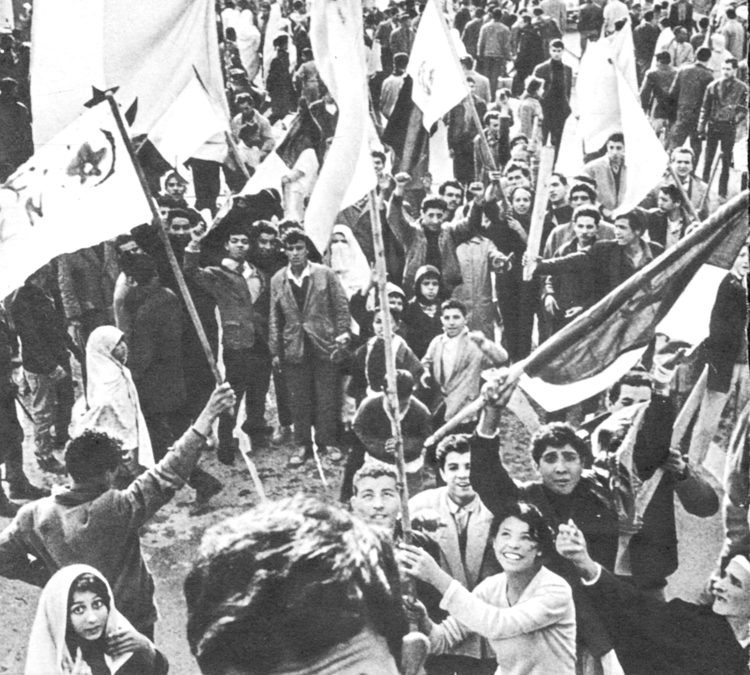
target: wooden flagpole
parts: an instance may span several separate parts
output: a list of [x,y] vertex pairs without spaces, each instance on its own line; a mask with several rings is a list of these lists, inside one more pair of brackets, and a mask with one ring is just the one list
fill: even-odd
[[[145,196],[151,210],[154,221],[157,225],[157,231],[166,253],[171,268],[193,324],[217,385],[224,381],[209,343],[206,334],[173,249],[157,206],[149,189],[144,172],[135,154],[134,148],[126,128],[112,90],[103,93],[110,106],[112,113]],[[261,499],[265,499],[265,493],[258,473],[251,458],[243,451],[242,454],[247,464],[255,487]]]
[[699,213],[703,209],[706,203],[709,198],[710,191],[713,183],[720,163],[723,157],[723,153],[720,150],[716,155],[712,169],[710,174],[708,183],[706,185],[706,190],[704,194],[698,209]]
[[694,221],[702,222],[695,207],[692,203],[689,196],[676,173],[671,163],[668,166],[668,170],[672,178],[682,197],[685,209],[687,210]]

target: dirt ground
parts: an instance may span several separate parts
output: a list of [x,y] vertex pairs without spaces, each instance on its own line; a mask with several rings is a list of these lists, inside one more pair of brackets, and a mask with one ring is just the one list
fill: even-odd
[[[221,479],[226,488],[212,500],[212,509],[202,516],[190,517],[187,508],[193,497],[192,489],[185,488],[144,527],[142,534],[143,550],[156,581],[156,596],[161,616],[156,628],[156,643],[169,659],[172,673],[191,675],[199,672],[190,654],[185,635],[186,611],[182,591],[182,583],[194,557],[202,534],[207,527],[254,505],[258,500],[245,465],[239,459],[233,468],[220,464],[213,453],[206,453],[200,465]],[[682,563],[670,586],[670,593],[688,598],[695,598],[716,556],[723,535],[719,518],[700,520],[687,515],[678,507]],[[288,445],[256,450],[253,456],[268,496],[275,499],[302,491],[323,496],[327,493],[336,500],[343,467],[323,459],[323,466],[329,485],[328,491],[323,486],[313,462],[309,462],[301,469],[287,469],[286,462],[292,448]],[[34,617],[39,589],[17,582],[0,579],[0,593],[4,600],[0,614],[0,673],[16,675],[23,672],[29,631]],[[534,475],[528,450],[529,433],[510,413],[503,418],[501,427],[504,463],[515,477],[527,479]],[[33,480],[50,485],[54,482],[27,461],[27,468]],[[32,449],[27,441],[26,458],[32,457]],[[0,518],[0,528],[10,522]],[[53,479],[58,484],[65,483],[64,479]],[[25,422],[28,439],[31,430]]]

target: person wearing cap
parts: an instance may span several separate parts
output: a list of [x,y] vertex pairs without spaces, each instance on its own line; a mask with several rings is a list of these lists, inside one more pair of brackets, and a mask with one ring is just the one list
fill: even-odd
[[242,428],[255,445],[263,442],[266,429],[264,418],[265,395],[271,374],[271,363],[268,357],[267,328],[255,306],[263,302],[262,297],[268,290],[268,279],[254,266],[246,261],[250,246],[249,231],[243,224],[236,224],[225,231],[224,249],[227,255],[218,266],[199,267],[201,244],[207,233],[206,228],[199,226],[191,230],[191,240],[184,251],[184,275],[212,295],[218,306],[222,329],[223,358],[227,379],[237,395],[237,405],[232,414],[223,415],[220,421],[218,457],[221,462],[230,465],[234,463],[237,444],[232,437],[239,404],[246,393],[246,420]]
[[558,553],[573,564],[583,584],[582,592],[599,611],[600,619],[613,640],[616,653],[625,673],[662,673],[666,675],[744,674],[748,673],[748,624],[750,620],[750,561],[746,555],[735,555],[729,562],[719,578],[712,578],[710,584],[712,599],[710,606],[674,599],[666,603],[620,580],[592,559],[588,551],[588,542],[575,522],[560,525],[556,546]]
[[708,65],[711,55],[711,50],[707,47],[700,47],[696,53],[696,62],[686,65],[679,69],[669,91],[669,98],[676,102],[676,119],[671,131],[669,143],[669,148],[673,150],[682,146],[688,138],[694,155],[694,169],[701,154],[702,142],[698,135],[698,124],[701,105],[707,88],[714,78],[714,74]]
[[572,84],[572,68],[562,61],[563,53],[565,48],[562,40],[553,40],[549,45],[549,59],[535,68],[534,77],[541,79],[544,84],[541,102],[543,111],[542,126],[542,142],[554,145],[556,156],[559,149],[565,122],[571,110],[570,103]]
[[676,70],[671,64],[671,57],[669,52],[663,51],[655,56],[656,66],[646,72],[640,90],[640,98],[643,109],[649,116],[652,127],[657,136],[664,143],[668,138],[670,124],[674,117],[674,110],[673,99],[669,96],[669,92],[676,76]]
[[381,87],[379,103],[380,107],[380,112],[385,119],[388,120],[395,106],[403,84],[406,70],[409,59],[408,55],[404,53],[396,53],[393,58],[393,72],[383,82]]
[[402,11],[398,16],[399,26],[390,34],[389,43],[391,52],[394,56],[400,53],[410,54],[416,33],[411,24],[411,18],[408,12]]
[[502,21],[504,12],[499,8],[494,8],[492,12],[492,20],[484,25],[479,32],[477,51],[477,58],[480,71],[489,78],[491,98],[494,98],[495,92],[498,86],[498,78],[504,76],[506,72],[506,63],[511,59],[510,42],[510,30]]

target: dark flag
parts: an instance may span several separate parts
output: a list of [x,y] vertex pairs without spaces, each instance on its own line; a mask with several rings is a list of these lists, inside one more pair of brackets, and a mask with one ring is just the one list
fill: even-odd
[[297,160],[304,150],[311,148],[315,151],[319,164],[322,164],[324,150],[323,135],[319,126],[312,116],[305,100],[301,99],[298,112],[291,122],[288,131],[276,149],[276,152],[290,169],[294,167]]
[[408,172],[413,179],[421,177],[427,172],[429,135],[422,122],[422,112],[414,103],[412,99],[413,80],[408,74],[404,79],[402,87],[395,105],[382,136],[383,143],[388,145],[394,150],[396,157],[393,169],[394,174],[401,171]]

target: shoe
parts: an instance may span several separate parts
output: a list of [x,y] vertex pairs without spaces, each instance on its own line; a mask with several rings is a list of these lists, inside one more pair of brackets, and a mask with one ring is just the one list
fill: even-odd
[[340,449],[334,446],[327,446],[323,449],[322,447],[320,454],[325,454],[328,459],[332,462],[339,462],[343,459],[344,455]]
[[11,499],[26,500],[36,500],[50,495],[50,491],[44,488],[37,487],[33,485],[27,480],[12,483],[10,484],[9,495]]
[[271,442],[280,444],[285,443],[290,443],[293,439],[293,425],[280,425],[276,431],[271,438]]
[[45,472],[61,475],[65,475],[66,471],[65,467],[60,463],[54,455],[47,456],[37,456],[37,463],[40,469]]
[[0,517],[13,518],[16,514],[19,508],[17,505],[12,503],[0,488]]
[[220,444],[217,451],[217,457],[221,463],[229,466],[234,465],[236,452],[239,450],[239,443],[237,439],[232,439],[231,442]]
[[313,454],[312,447],[308,446],[303,446],[294,454],[289,458],[288,463],[289,467],[298,467],[304,464],[308,460],[313,458]]

